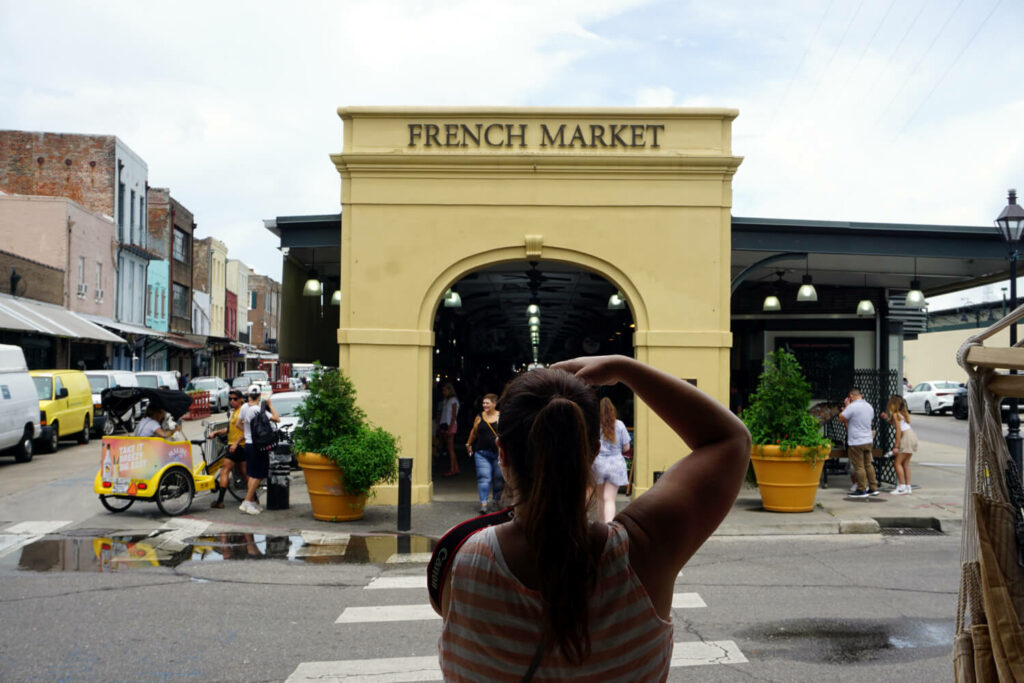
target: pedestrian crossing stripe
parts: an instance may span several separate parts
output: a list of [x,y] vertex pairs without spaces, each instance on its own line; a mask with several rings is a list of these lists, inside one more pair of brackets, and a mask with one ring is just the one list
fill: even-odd
[[[342,624],[437,620],[441,618],[429,604],[406,604],[400,605],[356,606],[346,608],[334,623]],[[678,593],[673,595],[672,609],[706,608],[706,604],[697,593]],[[388,578],[392,584],[400,580],[416,579],[416,585],[375,586],[374,588],[424,588],[423,581],[418,577],[378,577],[378,579]],[[364,589],[371,589],[370,584]]]
[[[437,655],[430,656],[311,662],[301,663],[287,679],[285,683],[329,683],[333,681],[348,683],[397,683],[413,681],[437,681],[442,679]],[[674,668],[705,665],[738,664],[749,662],[733,640],[715,641],[691,641],[674,643],[670,667]]]
[[427,585],[426,574],[421,575],[409,576],[379,576],[371,580],[369,584],[363,588],[367,590],[384,589],[426,589]]
[[16,523],[4,529],[4,533],[0,535],[0,557],[4,556],[41,539],[72,523],[72,521],[58,520],[50,520],[46,521],[27,521]]
[[385,563],[389,564],[420,563],[425,564],[429,562],[432,556],[432,552],[421,552],[417,553],[400,553],[389,556]]

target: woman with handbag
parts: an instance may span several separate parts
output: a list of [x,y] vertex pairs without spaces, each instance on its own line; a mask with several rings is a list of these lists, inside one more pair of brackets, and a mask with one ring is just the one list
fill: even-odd
[[482,400],[482,413],[476,417],[466,445],[468,453],[474,458],[476,469],[478,493],[480,502],[479,514],[486,514],[488,510],[488,497],[491,492],[495,507],[499,504],[504,485],[504,481],[498,462],[498,455],[496,443],[498,422],[500,413],[496,409],[498,398],[494,393],[488,393]]
[[[671,600],[677,573],[726,516],[735,501],[749,463],[750,435],[744,425],[726,408],[686,382],[625,356],[583,357],[521,374],[509,383],[501,398],[502,413],[496,444],[512,509],[511,520],[481,529],[462,541],[449,562],[437,605],[444,619],[439,647],[440,663],[445,680],[456,681],[588,678],[592,680],[666,680],[672,653]],[[691,453],[671,466],[645,494],[632,502],[609,523],[588,520],[588,489],[592,483],[591,466],[600,446],[600,419],[595,385],[611,385],[622,381],[691,448]]]

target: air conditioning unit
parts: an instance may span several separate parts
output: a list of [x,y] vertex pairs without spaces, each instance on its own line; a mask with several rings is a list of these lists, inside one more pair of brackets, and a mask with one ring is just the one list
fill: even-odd
[[77,286],[77,295],[80,297],[84,297],[87,292],[87,285],[84,283],[79,283]]
[[96,301],[100,302],[103,300],[104,292],[102,289],[97,289],[95,293],[95,297]]

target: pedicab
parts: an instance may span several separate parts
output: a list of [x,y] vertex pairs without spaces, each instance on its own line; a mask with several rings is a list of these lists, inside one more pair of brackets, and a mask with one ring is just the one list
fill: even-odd
[[[222,462],[223,452],[215,453],[217,449],[205,447],[211,439],[208,429],[204,440],[164,439],[159,437],[107,436],[102,437],[100,468],[94,479],[94,489],[105,509],[115,513],[125,511],[136,501],[155,502],[162,513],[169,516],[181,515],[189,510],[196,492],[216,489],[216,474]],[[101,395],[101,403],[106,415],[118,422],[138,404],[163,408],[176,423],[188,412],[192,398],[183,391],[134,387],[105,388]],[[239,498],[236,487],[240,485],[236,476],[230,485],[231,494]],[[200,446],[201,457],[193,458],[192,445]],[[207,463],[208,453],[215,456]]]

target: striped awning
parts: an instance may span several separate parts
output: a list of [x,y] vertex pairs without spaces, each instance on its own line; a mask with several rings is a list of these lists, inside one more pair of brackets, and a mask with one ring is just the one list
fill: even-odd
[[30,332],[72,339],[79,339],[104,342],[125,343],[124,339],[64,308],[55,305],[24,298],[0,294],[0,329]]

